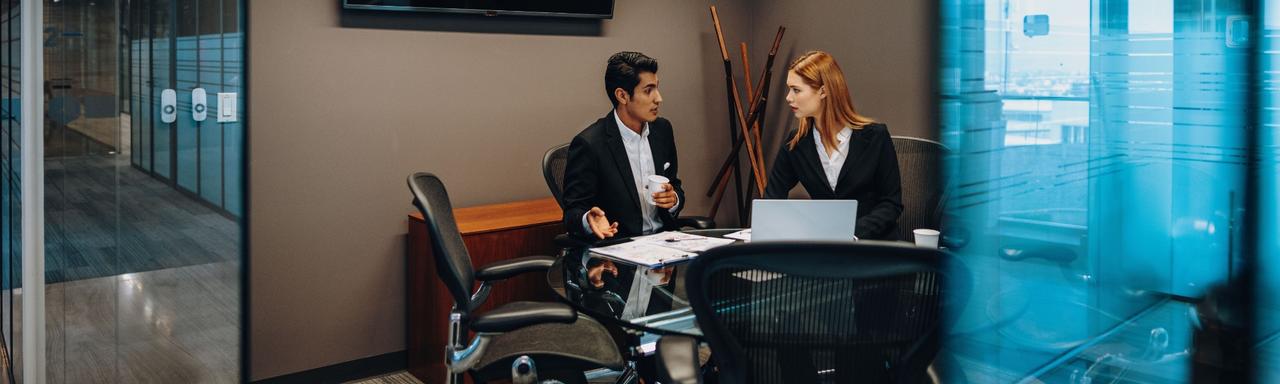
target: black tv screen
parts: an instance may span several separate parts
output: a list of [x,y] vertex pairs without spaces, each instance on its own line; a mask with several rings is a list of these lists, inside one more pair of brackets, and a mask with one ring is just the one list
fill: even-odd
[[343,0],[343,8],[348,9],[458,13],[469,13],[495,16],[500,15],[549,16],[588,18],[612,18],[614,0]]

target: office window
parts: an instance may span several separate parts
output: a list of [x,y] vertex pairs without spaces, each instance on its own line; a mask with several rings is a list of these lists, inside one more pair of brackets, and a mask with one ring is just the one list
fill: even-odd
[[949,0],[941,3],[940,104],[943,141],[953,150],[946,163],[948,203],[946,228],[957,262],[952,270],[962,277],[951,288],[961,302],[945,346],[971,382],[1017,382],[1030,377],[1045,382],[1129,382],[1172,383],[1189,381],[1194,317],[1188,315],[1194,303],[1216,287],[1230,283],[1241,266],[1242,220],[1251,191],[1246,190],[1247,161],[1251,147],[1249,61],[1255,55],[1248,39],[1249,15],[1244,1],[1178,0]]
[[1280,78],[1276,71],[1280,70],[1280,1],[1269,0],[1264,2],[1262,13],[1263,24],[1258,52],[1262,53],[1259,95],[1260,109],[1257,151],[1260,162],[1258,175],[1259,197],[1258,215],[1259,283],[1256,288],[1258,303],[1257,311],[1258,359],[1259,382],[1280,382],[1280,304],[1280,298],[1274,294],[1280,291],[1280,204],[1276,201],[1280,193],[1280,95]]

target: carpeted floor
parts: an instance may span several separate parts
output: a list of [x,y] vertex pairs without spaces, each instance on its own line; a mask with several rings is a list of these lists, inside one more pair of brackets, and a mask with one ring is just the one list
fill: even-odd
[[46,281],[52,283],[240,259],[240,223],[129,165],[127,156],[89,156],[49,159],[46,163]]

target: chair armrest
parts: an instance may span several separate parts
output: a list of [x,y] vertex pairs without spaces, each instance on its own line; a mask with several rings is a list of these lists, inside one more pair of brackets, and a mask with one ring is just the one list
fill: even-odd
[[481,281],[487,281],[502,280],[522,273],[535,271],[544,270],[552,266],[556,259],[551,256],[528,256],[504,260],[487,265],[476,272],[475,278]]
[[561,248],[577,248],[590,246],[591,242],[583,240],[582,238],[566,233],[562,233],[555,236],[553,240],[556,245]]
[[690,227],[696,229],[712,229],[716,228],[715,222],[712,218],[700,216],[684,216],[676,219],[677,224],[681,227]]
[[577,320],[577,313],[568,304],[548,302],[533,302],[522,301],[508,303],[472,318],[470,325],[471,330],[480,333],[503,333],[533,325],[547,323],[571,323]]
[[668,335],[660,338],[657,343],[658,365],[659,376],[662,383],[692,384],[702,383],[698,363],[698,350],[699,342],[693,337]]

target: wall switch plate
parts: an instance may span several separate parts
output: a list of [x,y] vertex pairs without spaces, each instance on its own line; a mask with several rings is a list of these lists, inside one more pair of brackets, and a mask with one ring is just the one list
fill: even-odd
[[218,93],[217,95],[219,101],[217,119],[218,122],[237,122],[237,93]]

